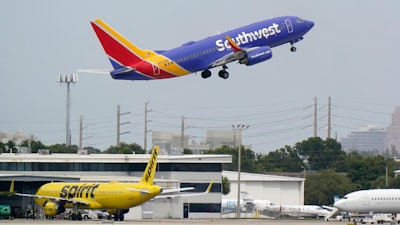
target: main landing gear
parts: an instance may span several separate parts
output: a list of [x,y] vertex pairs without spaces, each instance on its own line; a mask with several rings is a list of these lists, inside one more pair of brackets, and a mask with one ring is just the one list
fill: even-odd
[[297,49],[293,44],[292,42],[290,50],[292,52],[296,52]]
[[[229,68],[225,65],[224,64],[222,71],[221,69],[218,73],[219,77],[224,78],[222,79],[227,79],[229,76],[229,72],[228,72],[225,70]],[[205,79],[211,77],[211,71],[209,70],[205,70],[201,73],[201,77]]]

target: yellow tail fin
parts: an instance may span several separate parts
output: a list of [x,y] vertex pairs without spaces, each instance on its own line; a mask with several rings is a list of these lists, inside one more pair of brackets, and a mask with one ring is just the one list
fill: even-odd
[[14,179],[12,179],[12,180],[9,191],[10,193],[14,193]]
[[153,149],[151,156],[147,165],[145,169],[144,173],[140,182],[143,183],[150,184],[148,185],[153,185],[155,174],[157,166],[157,162],[159,146],[155,146]]

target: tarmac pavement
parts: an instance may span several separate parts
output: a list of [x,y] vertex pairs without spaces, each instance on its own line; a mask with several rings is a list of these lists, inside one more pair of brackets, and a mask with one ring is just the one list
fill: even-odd
[[132,220],[120,221],[98,220],[84,220],[80,221],[62,220],[35,220],[17,219],[12,220],[0,220],[0,224],[51,224],[55,225],[64,224],[115,224],[138,225],[156,224],[161,225],[181,225],[185,224],[206,225],[228,224],[231,225],[294,225],[342,225],[353,224],[346,221],[326,221],[322,219],[317,220],[315,219],[311,220],[305,219],[291,220],[287,220],[255,219],[152,219]]

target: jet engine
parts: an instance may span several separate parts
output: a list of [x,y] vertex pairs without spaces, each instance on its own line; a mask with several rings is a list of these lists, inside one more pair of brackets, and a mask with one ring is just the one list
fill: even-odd
[[56,203],[52,202],[48,202],[44,204],[43,208],[45,215],[50,216],[55,216],[61,213],[65,212],[65,207],[61,206]]
[[245,58],[239,60],[239,63],[242,64],[249,66],[265,61],[270,59],[271,57],[272,59],[272,52],[270,47],[266,46],[267,47],[260,47],[249,52],[247,54],[245,57]]

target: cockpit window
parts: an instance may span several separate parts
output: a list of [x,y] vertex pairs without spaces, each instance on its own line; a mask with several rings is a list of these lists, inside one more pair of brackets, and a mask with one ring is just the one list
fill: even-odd
[[302,23],[304,20],[300,18],[297,18],[296,21],[298,23]]

